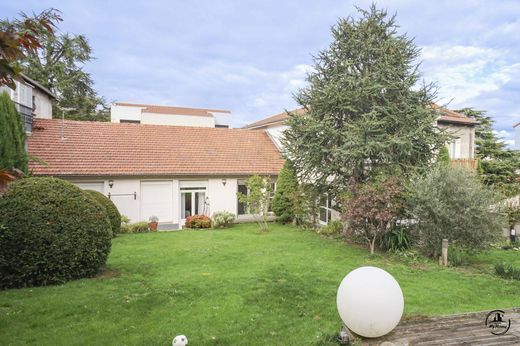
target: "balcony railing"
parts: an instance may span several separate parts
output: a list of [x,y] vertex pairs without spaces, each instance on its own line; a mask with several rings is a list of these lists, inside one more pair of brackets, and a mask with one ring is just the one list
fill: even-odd
[[32,132],[33,117],[32,112],[32,108],[26,106],[15,102],[15,105],[17,110],[20,114],[25,131],[30,132]]
[[476,170],[477,168],[477,160],[475,159],[452,159],[451,161],[451,165],[454,166],[460,166],[472,169],[472,170]]

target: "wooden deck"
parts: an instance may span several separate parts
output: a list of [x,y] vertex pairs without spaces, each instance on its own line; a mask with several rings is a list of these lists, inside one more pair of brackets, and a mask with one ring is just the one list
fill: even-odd
[[511,327],[507,333],[499,336],[491,334],[489,328],[485,326],[485,318],[489,311],[456,315],[422,318],[414,318],[402,321],[391,333],[383,337],[375,339],[364,339],[362,345],[380,345],[384,346],[397,345],[401,346],[408,345],[520,345],[520,308],[505,310],[504,320],[511,319]]

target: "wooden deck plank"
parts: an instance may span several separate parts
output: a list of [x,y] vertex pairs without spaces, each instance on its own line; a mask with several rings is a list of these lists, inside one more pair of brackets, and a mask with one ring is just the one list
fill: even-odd
[[412,318],[403,321],[389,334],[383,337],[374,339],[364,339],[362,345],[379,345],[385,342],[400,346],[417,345],[520,345],[520,308],[511,309],[505,310],[505,319],[511,319],[511,329],[504,335],[493,335],[485,325],[485,318],[489,311],[444,316]]

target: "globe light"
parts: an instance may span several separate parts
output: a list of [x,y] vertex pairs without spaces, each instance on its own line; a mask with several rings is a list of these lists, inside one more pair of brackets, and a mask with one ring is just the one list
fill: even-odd
[[184,346],[188,345],[188,340],[186,336],[184,335],[178,335],[176,336],[175,336],[172,342],[172,346]]
[[358,268],[348,273],[342,281],[337,292],[337,306],[340,317],[346,326],[353,332],[361,336],[369,338],[379,337],[385,335],[394,329],[399,322],[402,316],[404,308],[404,299],[402,291],[397,281],[388,272],[376,267],[367,266]]

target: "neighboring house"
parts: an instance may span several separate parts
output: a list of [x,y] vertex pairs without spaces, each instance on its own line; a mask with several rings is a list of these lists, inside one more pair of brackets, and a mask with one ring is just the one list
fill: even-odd
[[514,149],[519,150],[520,150],[520,122],[516,123],[518,124],[513,125],[513,128],[515,128],[515,140]]
[[0,91],[7,91],[16,106],[16,107],[22,118],[24,126],[27,132],[31,132],[32,128],[33,118],[38,118],[51,119],[53,103],[57,100],[57,96],[48,89],[32,79],[22,74],[22,80],[15,80],[16,89],[14,90],[6,86],[1,86]]
[[160,229],[170,229],[182,226],[187,216],[198,214],[210,215],[218,211],[229,211],[241,218],[247,218],[246,209],[237,199],[237,191],[247,193],[245,182],[248,177],[255,174],[271,176],[275,179],[284,162],[277,148],[264,132],[235,129],[113,123],[35,119],[33,133],[28,140],[28,153],[45,161],[47,165],[30,162],[30,170],[34,176],[54,176],[68,180],[82,188],[100,191],[106,195],[114,202],[121,213],[133,221],[148,220],[151,215],[159,216]]
[[[454,164],[460,164],[476,168],[475,151],[476,153],[475,134],[475,128],[477,121],[462,114],[458,113],[439,107],[441,114],[437,121],[437,126],[447,129],[454,138],[453,142],[447,144],[451,158]],[[283,112],[260,120],[256,122],[246,125],[243,129],[262,130],[266,131],[275,143],[281,150],[281,140],[283,133],[287,127],[285,123],[289,116],[287,112]],[[303,108],[299,108],[288,112],[301,115],[305,112]]]
[[111,104],[111,122],[118,123],[134,123],[179,126],[206,127],[213,127],[228,128],[230,119],[230,111],[225,110],[194,108],[137,104],[119,102]]
[[[475,142],[475,127],[478,122],[462,114],[458,113],[439,107],[441,115],[437,120],[437,126],[447,129],[455,138],[452,142],[447,144],[453,165],[463,165],[476,169],[477,162],[475,158],[475,153],[476,149]],[[260,120],[256,122],[246,125],[243,129],[258,130],[266,132],[271,138],[280,151],[282,148],[281,139],[285,130],[287,129],[286,120],[290,117],[286,111]],[[326,224],[331,220],[339,219],[339,214],[334,208],[334,202],[327,194],[320,197],[320,205],[319,220],[321,224]],[[305,113],[304,108],[299,108],[288,112],[295,114],[301,115]]]

